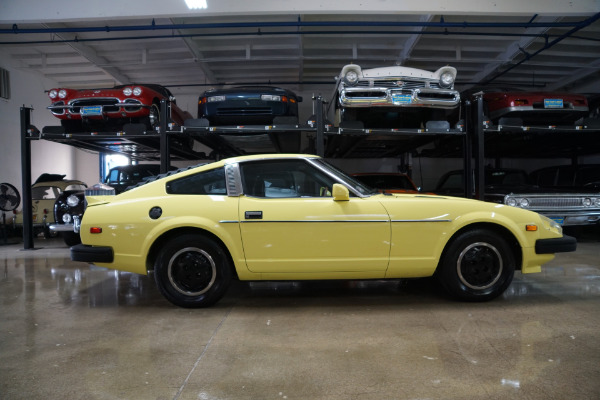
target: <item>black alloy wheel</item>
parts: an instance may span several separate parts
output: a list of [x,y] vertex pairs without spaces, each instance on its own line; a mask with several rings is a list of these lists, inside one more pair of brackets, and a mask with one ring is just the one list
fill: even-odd
[[460,234],[450,242],[444,252],[436,273],[439,282],[450,295],[459,299],[467,301],[485,301],[490,300],[502,294],[508,287],[512,281],[516,264],[513,251],[507,241],[500,235],[492,231],[483,229],[474,229]]
[[198,234],[185,234],[171,240],[161,249],[155,263],[154,275],[156,283],[161,293],[172,303],[181,307],[192,308],[209,306],[218,301],[225,293],[231,280],[232,270],[228,256],[220,244],[208,237]]

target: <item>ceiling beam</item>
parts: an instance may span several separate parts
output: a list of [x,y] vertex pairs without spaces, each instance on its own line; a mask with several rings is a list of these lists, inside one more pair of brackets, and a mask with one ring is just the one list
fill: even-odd
[[[103,57],[97,55],[96,51],[89,46],[82,43],[74,42],[69,42],[69,46],[91,62],[94,65],[107,65],[101,68],[105,73],[111,76],[119,83],[126,84],[130,83],[130,78],[124,75],[115,67],[109,65],[109,61]],[[77,35],[70,33],[63,33],[55,35],[63,40],[76,40]],[[43,24],[49,28],[56,27],[65,27],[65,24]]]

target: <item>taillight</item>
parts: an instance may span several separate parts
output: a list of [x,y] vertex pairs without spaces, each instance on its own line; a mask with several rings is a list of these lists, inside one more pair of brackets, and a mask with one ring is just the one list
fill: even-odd
[[527,103],[529,102],[525,99],[517,99],[519,100],[514,100],[513,103],[514,106],[521,106],[529,104]]

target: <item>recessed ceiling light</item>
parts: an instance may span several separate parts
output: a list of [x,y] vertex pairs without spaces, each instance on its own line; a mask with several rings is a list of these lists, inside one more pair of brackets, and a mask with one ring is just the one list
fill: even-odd
[[187,5],[189,9],[206,9],[207,7],[207,0],[185,0],[186,4]]

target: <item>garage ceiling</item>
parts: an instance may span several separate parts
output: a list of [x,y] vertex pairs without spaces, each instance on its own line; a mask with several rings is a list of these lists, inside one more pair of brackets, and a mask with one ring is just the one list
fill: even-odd
[[0,49],[11,56],[14,67],[37,72],[66,88],[109,87],[121,83],[158,83],[169,87],[176,93],[199,93],[210,87],[240,84],[271,84],[299,91],[318,90],[328,97],[333,89],[334,78],[344,64],[353,63],[368,68],[398,64],[431,70],[450,64],[458,69],[457,88],[462,90],[489,85],[548,91],[563,90],[584,93],[600,93],[600,13],[565,17],[530,15],[422,15],[375,14],[238,15],[215,17],[141,18],[105,21],[92,20],[63,22],[0,24]]

